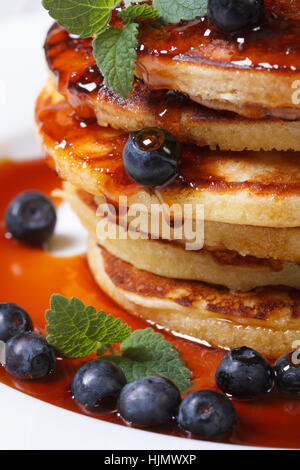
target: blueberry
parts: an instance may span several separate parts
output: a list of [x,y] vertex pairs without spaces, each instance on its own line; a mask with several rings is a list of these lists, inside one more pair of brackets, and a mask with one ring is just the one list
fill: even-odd
[[41,245],[51,237],[54,231],[56,223],[56,212],[52,202],[44,195],[38,192],[25,192],[16,197],[10,204],[6,212],[5,221],[7,229],[16,240],[34,245]]
[[262,23],[264,16],[264,0],[209,0],[208,11],[208,16],[211,23],[222,32],[227,33],[232,33],[239,32],[247,28],[253,28],[260,25]]
[[297,364],[297,357],[294,358],[294,353],[296,357],[298,355],[293,352],[285,355],[278,359],[276,363],[274,368],[275,376],[276,383],[279,390],[286,393],[295,394],[300,394],[300,364]]
[[33,332],[25,332],[11,338],[6,344],[5,359],[5,367],[8,372],[20,378],[41,378],[46,376],[51,372],[55,365],[56,357],[53,348],[48,343],[45,338]]
[[172,382],[165,378],[157,376],[153,376],[140,379],[130,383],[123,388],[118,400],[118,411],[124,420],[130,423],[140,425],[157,425],[162,424],[168,421],[177,414],[178,408],[181,401],[180,392]]
[[31,330],[32,326],[31,319],[26,311],[21,307],[13,303],[0,303],[0,340],[7,342],[11,338],[23,332]]
[[166,184],[172,180],[179,172],[181,164],[181,147],[177,140],[172,134],[165,130],[157,127],[152,127],[139,130],[130,134],[130,136],[125,146],[123,154],[123,160],[126,171],[134,180],[142,185],[152,187],[158,187]]
[[219,366],[216,373],[216,383],[221,390],[232,397],[242,399],[248,399],[260,397],[271,390],[273,386],[273,375],[272,368],[264,357],[256,351],[247,347],[241,347],[232,350],[224,357]]
[[199,390],[189,394],[180,405],[178,417],[178,423],[185,430],[202,437],[215,437],[224,435],[229,433],[237,422],[237,415],[234,407],[229,398],[218,392],[209,390]]
[[121,369],[115,364],[109,361],[98,359],[87,363],[82,367],[77,372],[72,383],[71,392],[77,402],[85,406],[97,407],[104,398],[112,398],[119,394],[121,390],[127,383],[125,376]]

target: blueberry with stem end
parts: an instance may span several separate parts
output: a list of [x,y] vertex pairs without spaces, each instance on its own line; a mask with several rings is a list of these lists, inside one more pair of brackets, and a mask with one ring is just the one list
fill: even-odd
[[210,390],[199,390],[189,394],[183,401],[179,409],[178,422],[181,427],[187,431],[198,436],[205,437],[220,437],[231,432],[237,421],[237,415],[234,407],[229,398],[218,392]]

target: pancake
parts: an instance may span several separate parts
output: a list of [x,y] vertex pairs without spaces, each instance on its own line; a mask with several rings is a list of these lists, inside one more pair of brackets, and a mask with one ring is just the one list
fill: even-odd
[[300,0],[266,0],[266,21],[258,30],[241,33],[233,37],[225,35],[212,26],[206,18],[179,24],[163,26],[153,22],[143,22],[140,26],[139,48],[136,74],[150,89],[170,89],[186,94],[192,99],[210,108],[233,111],[244,116],[257,119],[266,116],[271,116],[294,120],[300,118],[300,100],[293,101],[293,82],[300,79]]
[[[300,265],[272,260],[263,260],[252,257],[243,257],[234,252],[208,251],[204,249],[197,251],[187,251],[184,246],[177,243],[138,237],[136,232],[129,231],[125,240],[117,235],[121,227],[103,217],[96,217],[94,210],[74,192],[69,198],[73,209],[89,232],[96,237],[100,245],[117,257],[139,269],[161,276],[169,278],[201,281],[222,286],[241,291],[248,291],[256,287],[270,285],[284,285],[300,289]],[[108,235],[116,233],[116,238]],[[127,234],[122,230],[121,235]]]
[[198,206],[203,204],[206,221],[263,227],[287,228],[300,226],[300,162],[299,153],[271,152],[236,152],[212,151],[194,146],[182,146],[183,160],[180,175],[168,186],[155,191],[142,187],[129,178],[123,166],[122,153],[129,135],[123,132],[101,127],[95,122],[78,119],[75,112],[64,98],[49,84],[43,91],[37,101],[36,110],[36,123],[39,137],[44,151],[50,162],[62,178],[92,194],[102,196],[103,192],[110,201],[117,203],[120,195],[128,196],[128,204],[141,203],[150,210],[152,204],[164,203],[168,205],[178,204],[183,211],[186,204],[190,204],[195,215]]
[[255,349],[269,358],[274,359],[292,350],[292,344],[299,339],[300,331],[299,313],[300,313],[299,291],[287,288],[270,287],[257,289],[249,293],[239,293],[199,282],[173,280],[157,276],[135,268],[129,264],[115,257],[104,249],[100,248],[91,236],[88,251],[88,259],[91,270],[98,285],[114,300],[125,309],[133,314],[181,335],[187,335],[209,344],[214,347],[229,349],[246,345]]
[[[224,251],[235,252],[243,256],[251,256],[257,258],[262,258],[286,261],[293,263],[300,264],[300,229],[278,229],[227,224],[205,221],[204,224],[204,249],[210,251]],[[73,186],[69,183],[64,182],[64,192],[59,191],[60,196],[68,200],[73,208],[89,231],[95,231],[95,227],[99,219],[96,215],[97,207],[105,201],[104,197],[95,197],[81,189]],[[184,235],[180,241],[171,226],[170,235],[166,240],[173,241],[180,245],[185,246],[189,241]],[[149,231],[142,233],[150,238],[155,236],[159,239],[163,239],[163,233],[161,225],[158,232],[151,231],[151,222],[149,219]],[[128,216],[128,225],[132,219]]]
[[68,34],[66,30],[54,23],[48,34],[45,44],[46,58],[51,78],[55,83],[59,92],[63,94],[81,117],[96,117],[99,125],[130,131],[149,126],[158,126],[169,130],[182,142],[226,150],[240,151],[245,150],[289,150],[300,151],[300,121],[291,122],[269,118],[258,120],[244,118],[234,113],[211,110],[192,101],[182,94],[166,90],[151,90],[141,81],[136,79],[134,83],[134,90],[129,99],[123,99],[103,85],[103,78],[95,62],[92,52],[92,39],[81,39]]

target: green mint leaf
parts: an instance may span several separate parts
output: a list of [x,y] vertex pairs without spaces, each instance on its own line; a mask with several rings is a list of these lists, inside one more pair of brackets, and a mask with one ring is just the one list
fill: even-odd
[[123,371],[129,383],[140,378],[153,375],[160,375],[170,379],[177,385],[180,390],[184,390],[188,388],[190,384],[190,380],[192,373],[181,359],[179,354],[174,348],[172,344],[164,339],[163,335],[157,333],[151,328],[135,331],[128,339],[124,341],[121,347],[122,356],[105,356],[105,359],[115,362]]
[[178,23],[182,20],[191,20],[203,15],[207,14],[208,6],[208,0],[153,0],[153,7],[157,9],[162,20],[167,23]]
[[126,10],[122,10],[120,11],[118,16],[125,19],[129,20],[133,20],[137,18],[143,19],[147,19],[156,18],[158,15],[158,11],[151,5],[145,4],[141,4],[139,5],[135,5],[129,6]]
[[124,98],[128,98],[131,91],[134,78],[133,74],[137,55],[136,50],[138,43],[137,35],[138,33],[138,25],[135,23],[130,23],[122,29],[114,27],[109,28],[103,33],[97,36],[93,43],[93,50],[94,56],[104,78],[104,82],[107,87]]
[[85,357],[93,353],[96,349],[98,343],[121,343],[129,337],[131,333],[131,329],[119,319],[115,319],[112,315],[108,315],[103,311],[97,311],[93,306],[85,306],[80,300],[74,297],[70,300],[61,295],[55,294],[51,296],[50,309],[46,313],[46,318],[48,325],[45,327],[48,334],[47,340],[57,351],[61,356],[69,358],[78,358]]
[[83,38],[91,37],[104,31],[111,20],[112,15],[112,11],[120,2],[120,0],[43,0],[42,3],[45,9],[47,9],[51,17],[55,19],[59,24],[67,29],[69,33],[78,35]]

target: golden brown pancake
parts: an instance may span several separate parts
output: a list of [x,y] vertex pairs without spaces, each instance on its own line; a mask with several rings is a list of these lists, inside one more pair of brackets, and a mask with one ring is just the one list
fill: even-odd
[[292,96],[295,91],[292,84],[300,78],[300,0],[266,0],[266,20],[259,30],[244,32],[235,36],[227,36],[212,26],[206,18],[174,25],[161,26],[153,22],[141,23],[140,30],[138,58],[136,74],[150,89],[171,89],[186,94],[192,99],[208,107],[232,111],[251,118],[261,118],[265,116],[279,117],[292,120],[300,118],[300,103],[293,102]]
[[195,214],[197,205],[204,205],[205,220],[230,224],[251,225],[262,227],[287,228],[300,226],[300,162],[299,153],[271,152],[236,152],[214,151],[194,146],[182,146],[183,162],[179,176],[168,186],[158,191],[152,191],[137,184],[127,175],[123,165],[122,153],[129,134],[107,128],[100,127],[96,122],[89,122],[78,119],[75,112],[61,95],[57,93],[53,86],[49,86],[44,89],[37,102],[36,111],[36,122],[39,135],[44,151],[50,158],[59,175],[64,179],[92,194],[100,196],[104,193],[110,201],[118,201],[120,195],[128,195],[128,204],[142,203],[150,210],[151,204],[164,202],[168,205],[179,204],[183,211],[184,204],[191,204]]
[[[204,249],[210,251],[218,252],[222,251],[229,252],[235,252],[243,256],[251,256],[257,258],[280,260],[300,264],[300,228],[284,229],[279,229],[226,224],[207,221],[204,221]],[[104,197],[96,197],[88,193],[65,182],[64,185],[64,190],[60,195],[69,201],[87,229],[91,232],[95,230],[94,228],[99,220],[96,214],[98,206],[105,201]],[[169,241],[174,241],[178,244],[185,246],[189,241],[184,234],[181,240],[177,239],[171,226],[170,235],[167,239]],[[157,234],[151,231],[151,220],[149,220],[149,231],[143,234],[151,238],[155,235],[160,240],[164,239],[161,225]],[[132,221],[128,216],[128,223]],[[128,229],[128,224],[123,227]]]
[[234,113],[223,111],[216,111],[197,104],[182,94],[166,90],[151,90],[140,80],[136,79],[134,83],[134,89],[129,99],[123,99],[103,85],[103,78],[95,62],[92,52],[92,39],[81,39],[68,34],[66,30],[55,24],[48,33],[45,45],[46,58],[51,77],[54,81],[59,92],[63,94],[81,117],[96,117],[99,125],[130,131],[149,126],[158,126],[168,129],[182,142],[193,143],[199,146],[208,146],[212,149],[219,148],[225,150],[241,151],[246,150],[289,150],[300,151],[300,121],[290,122],[278,119],[267,118],[258,120],[244,118]]
[[88,250],[88,261],[95,279],[101,288],[105,292],[120,305],[133,314],[179,334],[191,336],[212,346],[230,349],[246,345],[255,349],[270,358],[274,359],[292,350],[294,341],[299,340],[300,330],[299,314],[300,310],[300,292],[289,288],[277,287],[260,288],[247,293],[239,293],[223,288],[199,282],[175,280],[165,278],[136,269],[131,265],[117,258],[98,246],[95,240],[91,237]]
[[[77,191],[65,185],[65,193],[64,197],[70,200],[73,209],[89,232],[97,238],[99,244],[115,256],[131,264],[137,268],[161,276],[169,278],[202,281],[208,283],[225,286],[231,289],[242,291],[248,291],[256,287],[270,285],[283,285],[300,289],[300,265],[272,260],[264,260],[252,257],[243,257],[234,252],[208,251],[204,249],[197,251],[186,251],[184,245],[178,245],[178,243],[139,237],[136,231],[132,232],[129,227],[128,236],[124,240],[119,236],[120,226],[106,218],[96,216],[96,212],[93,207],[81,198]],[[122,236],[126,236],[126,232],[122,230]]]

